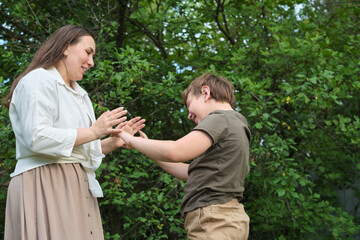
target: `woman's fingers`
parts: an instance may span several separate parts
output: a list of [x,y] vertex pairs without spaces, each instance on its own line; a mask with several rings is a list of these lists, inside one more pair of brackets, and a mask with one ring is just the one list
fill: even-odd
[[108,111],[101,115],[99,119],[101,119],[104,123],[105,126],[112,127],[119,124],[119,123],[124,122],[127,118],[128,117],[124,116],[127,112],[122,106],[111,111]]
[[110,120],[110,125],[111,129],[112,127],[121,123],[125,121],[126,121],[127,117],[125,116],[111,121]]
[[127,120],[126,116],[123,116],[128,112],[122,107],[120,107],[110,111],[107,111],[100,116],[91,128],[94,129],[95,135],[99,138],[101,138],[109,134],[114,134],[119,133],[119,129],[113,129],[113,127]]
[[110,120],[114,120],[118,119],[126,114],[127,114],[127,110],[122,110],[120,111],[113,111],[115,112],[111,111],[109,114],[109,116],[107,116]]

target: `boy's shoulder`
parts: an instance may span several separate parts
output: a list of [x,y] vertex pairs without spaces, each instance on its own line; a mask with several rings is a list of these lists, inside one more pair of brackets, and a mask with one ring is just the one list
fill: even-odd
[[[218,142],[222,139],[230,136],[231,135],[236,134],[234,135],[240,134],[244,137],[246,135],[249,140],[250,138],[250,131],[247,124],[246,118],[240,113],[236,111],[232,110],[217,110],[212,112],[199,123],[193,130],[200,130],[205,132],[212,138],[214,143]],[[242,134],[245,132],[245,135]]]
[[208,114],[194,129],[208,129],[209,131],[213,131],[221,129],[229,129],[243,127],[247,128],[248,126],[246,118],[240,113],[234,110],[216,110]]
[[247,121],[245,117],[240,113],[234,110],[216,110],[212,112],[207,116],[210,117],[210,116],[219,118],[220,121],[221,119],[222,118],[232,118],[236,120],[237,119],[242,121],[243,122],[247,124]]

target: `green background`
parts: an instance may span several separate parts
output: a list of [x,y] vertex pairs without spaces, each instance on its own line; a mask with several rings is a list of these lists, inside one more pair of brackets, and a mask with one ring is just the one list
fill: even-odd
[[[27,65],[39,45],[60,26],[70,23],[85,26],[94,32],[97,44],[95,65],[80,83],[89,92],[97,117],[105,110],[123,106],[129,111],[129,117],[140,116],[147,119],[145,131],[150,138],[176,140],[195,127],[187,118],[187,111],[181,103],[180,94],[194,78],[208,71],[224,76],[234,84],[236,90],[237,108],[247,119],[252,133],[250,162],[251,170],[246,182],[243,204],[251,220],[249,239],[359,239],[359,222],[360,118],[360,53],[360,2],[351,0],[277,0],[272,1],[234,0],[155,1],[117,0],[100,1],[96,0],[9,0],[0,2],[0,92],[3,97],[13,80]],[[184,183],[166,174],[153,162],[137,152],[124,149],[119,149],[105,157],[97,175],[106,196],[99,200],[106,239],[187,239],[179,212]],[[0,118],[0,238],[3,234],[5,205],[9,175],[15,167],[15,144],[7,110],[1,107]]]

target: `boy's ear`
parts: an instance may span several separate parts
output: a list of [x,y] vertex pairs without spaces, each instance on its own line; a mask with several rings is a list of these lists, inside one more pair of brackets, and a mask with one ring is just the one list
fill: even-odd
[[201,87],[202,94],[206,95],[205,96],[205,100],[207,100],[211,98],[210,89],[208,86],[205,85]]

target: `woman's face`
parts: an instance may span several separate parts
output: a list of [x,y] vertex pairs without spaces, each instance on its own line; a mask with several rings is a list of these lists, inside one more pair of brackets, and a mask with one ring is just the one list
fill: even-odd
[[65,71],[66,71],[65,75],[61,74],[64,78],[65,82],[69,85],[70,81],[77,81],[82,79],[85,72],[94,66],[93,57],[95,53],[95,43],[94,39],[90,36],[84,36],[79,38],[79,41],[75,44],[69,45],[68,47],[64,52],[64,56],[66,56],[64,59]]

